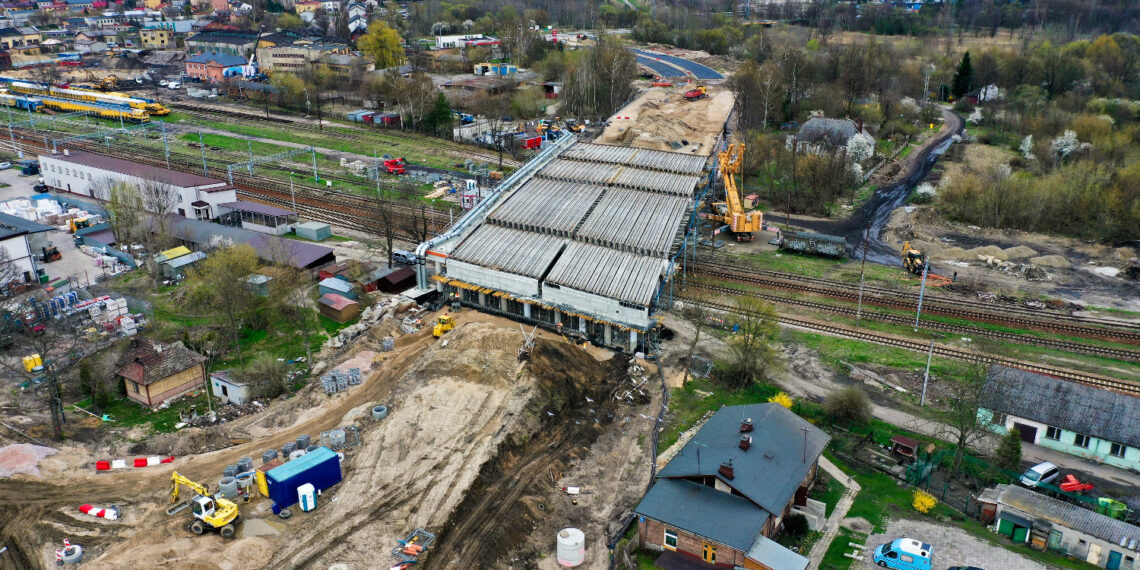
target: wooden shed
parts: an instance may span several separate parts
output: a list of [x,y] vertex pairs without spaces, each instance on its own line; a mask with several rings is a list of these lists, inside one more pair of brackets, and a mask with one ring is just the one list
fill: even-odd
[[322,314],[340,323],[345,323],[358,317],[361,311],[358,303],[341,295],[333,293],[329,293],[321,296],[319,303],[319,309]]

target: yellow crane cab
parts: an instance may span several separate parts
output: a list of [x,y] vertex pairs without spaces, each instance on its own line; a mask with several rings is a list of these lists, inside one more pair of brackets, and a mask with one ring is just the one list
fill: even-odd
[[441,337],[445,333],[454,329],[454,320],[449,314],[445,314],[438,317],[437,322],[433,328],[433,336],[437,338]]

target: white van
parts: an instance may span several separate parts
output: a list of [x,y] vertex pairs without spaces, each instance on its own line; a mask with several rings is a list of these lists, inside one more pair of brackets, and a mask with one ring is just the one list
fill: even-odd
[[900,538],[888,543],[881,545],[875,550],[873,560],[880,567],[902,570],[930,570],[932,566],[932,545],[911,538]]
[[1020,483],[1031,488],[1035,488],[1041,483],[1050,483],[1059,476],[1059,468],[1055,465],[1049,462],[1043,462],[1032,467],[1020,476]]

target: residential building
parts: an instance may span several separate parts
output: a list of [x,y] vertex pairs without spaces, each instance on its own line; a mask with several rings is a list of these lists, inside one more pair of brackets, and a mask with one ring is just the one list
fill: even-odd
[[851,138],[857,135],[863,136],[873,143],[874,139],[865,128],[861,120],[837,119],[822,117],[813,117],[803,124],[795,136],[797,142],[812,144],[820,144],[832,147],[839,147],[847,145]]
[[211,52],[188,57],[185,61],[185,68],[187,76],[209,83],[218,83],[224,81],[228,76],[242,76],[242,69],[247,63],[246,59],[240,56],[225,53]]
[[152,49],[172,49],[176,47],[175,32],[169,29],[149,28],[145,28],[140,31],[140,40],[142,47]]
[[297,0],[295,3],[295,10],[298,16],[299,16],[305,13],[314,13],[317,9],[321,7],[321,2],[318,0]]
[[350,15],[349,17],[348,28],[351,34],[362,34],[367,32],[369,21],[367,15]]
[[0,283],[0,294],[8,294],[13,286],[34,283],[37,278],[37,258],[31,242],[31,234],[49,231],[53,228],[11,215],[0,213],[0,248],[4,253],[12,271],[4,270],[0,275],[0,279],[7,281]]
[[211,8],[215,11],[225,11],[229,9],[229,0],[210,0],[209,4]]
[[207,29],[187,38],[186,43],[188,53],[201,53],[214,52],[247,57],[255,51],[258,33],[235,30],[215,30]]
[[325,12],[331,16],[339,14],[343,6],[340,0],[322,0],[319,5]]
[[313,63],[324,56],[332,54],[348,54],[350,50],[346,44],[336,43],[326,43],[319,41],[297,40],[287,44],[283,41],[277,45],[259,48],[257,52],[257,59],[261,70],[268,73],[283,72],[296,74],[308,69]]
[[366,17],[368,12],[367,6],[360,2],[354,0],[347,5],[346,10],[350,18],[357,16]]
[[9,27],[5,28],[0,28],[0,47],[10,50],[33,48],[37,48],[42,41],[42,37],[39,31],[33,27]]
[[992,526],[998,533],[1009,538],[1016,543],[1029,543],[1038,550],[1049,550],[1103,568],[1115,570],[1132,570],[1140,567],[1136,562],[1140,545],[1140,528],[1086,508],[1016,485],[999,485],[982,492],[977,499],[981,506],[982,522]]
[[244,383],[233,378],[232,371],[227,369],[210,373],[210,377],[213,394],[224,404],[231,404],[242,405],[252,400],[251,391],[251,387]]
[[236,201],[236,190],[224,182],[199,175],[155,167],[126,160],[77,150],[61,153],[40,155],[41,174],[49,187],[102,200],[108,200],[108,182],[123,182],[138,188],[159,184],[178,194],[178,199],[173,209],[178,215],[207,220],[217,217],[219,204]]
[[989,371],[980,403],[979,417],[998,433],[1002,434],[1017,428],[1022,441],[1125,469],[1138,470],[1140,466],[1140,398],[1021,370],[993,365]]
[[165,344],[135,335],[116,363],[116,376],[124,382],[128,398],[148,407],[154,408],[168,401],[205,386],[206,376],[205,364],[206,358],[190,350],[180,341],[170,344]]
[[637,515],[639,541],[642,548],[658,552],[669,551],[719,566],[763,570],[805,570],[808,559],[779,546],[773,539],[794,507],[807,505],[807,494],[814,481],[819,456],[830,438],[822,431],[778,403],[722,407],[658,474],[656,482],[633,512]]

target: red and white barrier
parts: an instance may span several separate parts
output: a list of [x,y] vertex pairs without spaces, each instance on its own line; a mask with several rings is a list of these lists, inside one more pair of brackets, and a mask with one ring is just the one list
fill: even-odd
[[98,508],[88,504],[84,504],[79,507],[80,512],[93,516],[110,520],[117,520],[119,513],[117,509],[111,508]]
[[173,462],[174,456],[165,457],[154,456],[143,458],[136,458],[132,460],[121,459],[96,461],[96,469],[100,471],[107,470],[131,467],[144,467]]

